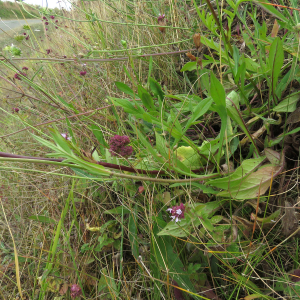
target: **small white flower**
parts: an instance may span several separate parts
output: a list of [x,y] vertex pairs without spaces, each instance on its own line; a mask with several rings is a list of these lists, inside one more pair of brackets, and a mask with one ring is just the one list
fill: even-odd
[[182,211],[183,210],[180,209],[176,210],[176,212],[179,216],[180,215],[182,214]]

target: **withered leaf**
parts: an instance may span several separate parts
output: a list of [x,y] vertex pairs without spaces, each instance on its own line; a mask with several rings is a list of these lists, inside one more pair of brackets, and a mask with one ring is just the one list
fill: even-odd
[[299,122],[300,122],[300,107],[298,107],[295,111],[291,113],[289,117],[287,118],[286,123],[287,124],[293,124]]
[[272,30],[271,34],[271,38],[272,36],[273,38],[277,36],[279,29],[280,26],[279,25],[277,21],[278,20],[275,20]]
[[[285,214],[282,218],[282,232],[284,236],[289,236],[298,229],[298,219],[295,212],[295,209],[289,202],[285,201]],[[298,231],[298,233],[297,236],[299,233]]]

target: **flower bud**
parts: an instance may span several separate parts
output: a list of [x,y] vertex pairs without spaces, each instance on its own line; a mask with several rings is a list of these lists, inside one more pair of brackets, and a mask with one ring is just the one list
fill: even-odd
[[197,49],[198,51],[201,46],[201,37],[200,33],[196,33],[195,35],[194,33],[193,40],[195,45]]

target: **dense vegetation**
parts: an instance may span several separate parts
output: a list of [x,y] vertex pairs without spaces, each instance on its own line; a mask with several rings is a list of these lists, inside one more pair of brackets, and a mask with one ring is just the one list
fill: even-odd
[[300,70],[298,61],[300,22],[297,1],[260,2],[227,0],[223,2],[175,1],[99,1],[74,2],[72,10],[55,12],[36,8],[35,14],[43,20],[43,36],[28,26],[2,49],[0,64],[0,180],[0,220],[2,225],[0,245],[0,293],[4,299],[161,299],[299,299],[300,285],[298,206],[299,198],[298,180],[300,140],[299,97]]
[[[17,19],[17,18],[21,19],[26,18],[31,19],[38,15],[36,10],[37,9],[26,7],[28,11],[24,11],[21,6],[17,3],[8,1],[0,1],[0,18],[5,19]],[[34,15],[33,17],[32,14]]]

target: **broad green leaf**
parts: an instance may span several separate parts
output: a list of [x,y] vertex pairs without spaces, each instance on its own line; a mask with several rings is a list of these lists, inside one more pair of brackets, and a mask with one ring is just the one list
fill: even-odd
[[152,263],[156,262],[156,268],[169,273],[171,278],[177,282],[179,286],[185,290],[187,294],[190,292],[197,293],[189,277],[186,273],[185,268],[182,262],[175,246],[177,240],[169,236],[158,236],[159,227],[165,227],[166,224],[161,218],[157,217],[154,223],[151,240],[151,258]]
[[275,107],[274,106],[273,111],[280,112],[292,112],[296,110],[297,102],[298,102],[300,98],[300,94],[297,92],[290,95],[282,101]]
[[120,82],[115,82],[116,85],[118,89],[122,91],[124,93],[131,96],[131,97],[135,97],[135,95],[132,89],[124,83]]
[[255,172],[252,173],[239,182],[241,183],[233,187],[229,184],[229,187],[227,191],[220,192],[217,196],[223,197],[227,197],[239,200],[242,200],[256,198],[263,194],[267,191],[270,186],[271,182],[282,170],[282,166],[264,165]]
[[163,92],[161,87],[160,85],[155,79],[151,78],[150,78],[149,82],[151,91],[153,92],[153,94],[157,96],[161,102],[163,101],[164,97],[164,92]]
[[138,114],[142,114],[145,113],[145,110],[141,107],[139,105],[135,105],[135,106],[128,100],[125,99],[111,98],[115,104],[116,106],[120,106],[123,107],[124,111],[128,113],[134,114],[134,115]]
[[138,87],[138,94],[141,99],[144,106],[149,110],[155,110],[154,103],[152,98],[150,94],[140,85]]
[[185,218],[186,219],[183,219],[179,222],[175,223],[174,221],[171,221],[156,235],[161,236],[167,236],[182,237],[186,237],[190,235],[191,234],[191,230],[193,230],[193,226],[191,226],[191,222]]
[[244,179],[252,172],[262,163],[265,158],[266,157],[260,157],[260,158],[245,160],[242,162],[241,166],[238,167],[234,173],[229,176],[208,181],[207,184],[219,188],[226,190],[225,189],[233,188],[240,185],[243,179]]
[[224,88],[220,82],[216,77],[212,71],[211,74],[211,89],[210,87],[211,96],[216,104],[219,106],[221,106],[225,107],[226,105],[226,99],[225,92]]

